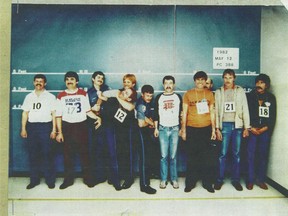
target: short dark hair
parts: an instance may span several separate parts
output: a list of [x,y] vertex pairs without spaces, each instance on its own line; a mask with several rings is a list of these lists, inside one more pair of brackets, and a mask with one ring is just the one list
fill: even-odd
[[164,81],[167,80],[172,80],[174,85],[175,83],[175,78],[173,76],[169,75],[168,75],[164,77],[162,81],[163,85],[164,83]]
[[269,76],[265,74],[259,74],[255,79],[255,84],[260,80],[264,82],[265,83],[267,88],[270,88],[270,85],[271,81]]
[[105,76],[103,72],[101,71],[95,71],[92,76],[93,79],[98,75],[104,76],[103,77],[105,81]]
[[225,69],[222,76],[223,79],[226,74],[232,75],[235,79],[236,77],[236,75],[234,70],[230,69]]
[[46,76],[43,74],[36,74],[34,77],[34,81],[39,78],[44,80],[44,83],[48,82],[47,81]]
[[147,93],[153,94],[154,92],[154,88],[150,85],[143,85],[141,89],[141,92],[142,94]]
[[200,71],[196,72],[193,78],[195,82],[196,79],[203,78],[204,78],[206,81],[208,77],[207,74],[203,71]]
[[65,82],[67,77],[74,77],[78,83],[79,79],[79,77],[77,73],[73,71],[69,71],[65,74],[64,78],[64,82]]

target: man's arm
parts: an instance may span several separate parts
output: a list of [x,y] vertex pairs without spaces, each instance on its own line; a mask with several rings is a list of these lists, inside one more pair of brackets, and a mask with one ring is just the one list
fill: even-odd
[[184,141],[186,140],[186,128],[187,120],[188,108],[188,104],[183,103],[182,108],[183,108],[183,112],[181,124],[181,136]]
[[120,96],[118,94],[117,97],[116,97],[121,106],[125,109],[129,111],[133,111],[131,110],[135,109],[135,105],[132,103],[124,100],[118,97]]
[[27,111],[23,111],[22,113],[21,128],[21,132],[20,134],[22,138],[27,138],[27,132],[26,127],[28,119],[28,116],[29,112]]
[[214,104],[210,104],[209,106],[210,112],[211,123],[212,129],[211,139],[214,140],[216,139],[216,135],[215,122],[215,109]]
[[58,130],[56,138],[57,142],[64,142],[64,137],[62,131],[62,117],[56,117],[56,122],[57,132]]
[[56,137],[57,126],[56,125],[56,112],[54,111],[51,112],[52,118],[52,130],[50,136],[51,139],[55,139]]

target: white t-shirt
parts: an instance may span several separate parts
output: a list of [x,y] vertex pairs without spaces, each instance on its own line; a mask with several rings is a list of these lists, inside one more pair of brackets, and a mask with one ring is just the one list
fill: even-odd
[[33,123],[41,123],[50,122],[52,121],[52,117],[51,112],[56,110],[56,97],[52,94],[46,90],[45,90],[38,96],[36,95],[35,90],[34,91],[28,94],[25,98],[22,107],[23,111],[29,112],[28,115],[28,122]]
[[86,113],[90,111],[91,109],[89,102],[88,94],[82,89],[77,89],[74,93],[70,93],[66,90],[58,94],[57,99],[58,103],[56,113],[56,117],[62,117],[62,120],[69,123],[77,123],[85,121],[87,117]]

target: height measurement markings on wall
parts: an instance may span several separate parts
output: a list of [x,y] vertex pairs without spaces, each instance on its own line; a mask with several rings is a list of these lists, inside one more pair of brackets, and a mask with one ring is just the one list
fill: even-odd
[[213,48],[213,69],[228,69],[226,68],[233,69],[239,69],[239,48]]

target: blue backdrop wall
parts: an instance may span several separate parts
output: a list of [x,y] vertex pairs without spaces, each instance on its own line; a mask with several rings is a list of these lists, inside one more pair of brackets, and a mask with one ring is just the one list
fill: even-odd
[[[156,89],[156,94],[162,91],[162,77],[168,74],[175,76],[176,80],[176,91],[182,94],[187,90],[193,87],[193,72],[200,70],[206,71],[214,81],[214,90],[222,85],[222,76],[223,69],[213,69],[213,47],[232,48],[239,48],[239,67],[236,71],[237,75],[236,83],[244,87],[248,91],[253,87],[255,74],[259,74],[260,62],[260,31],[261,7],[227,7],[175,6],[131,6],[115,5],[111,6],[91,5],[18,5],[13,5],[12,10],[11,79],[10,146],[10,175],[27,172],[29,167],[25,140],[20,137],[21,117],[21,105],[26,95],[33,90],[33,76],[37,73],[44,73],[48,80],[47,89],[56,95],[61,90],[65,88],[63,78],[66,71],[73,70],[80,73],[80,87],[87,88],[91,87],[91,74],[98,69],[106,73],[106,83],[113,88],[120,88],[122,84],[122,76],[126,73],[134,73],[137,78],[137,90],[144,84],[150,84]],[[181,141],[179,149],[179,171],[185,171],[185,160]],[[56,158],[57,171],[63,171],[61,147]]]

